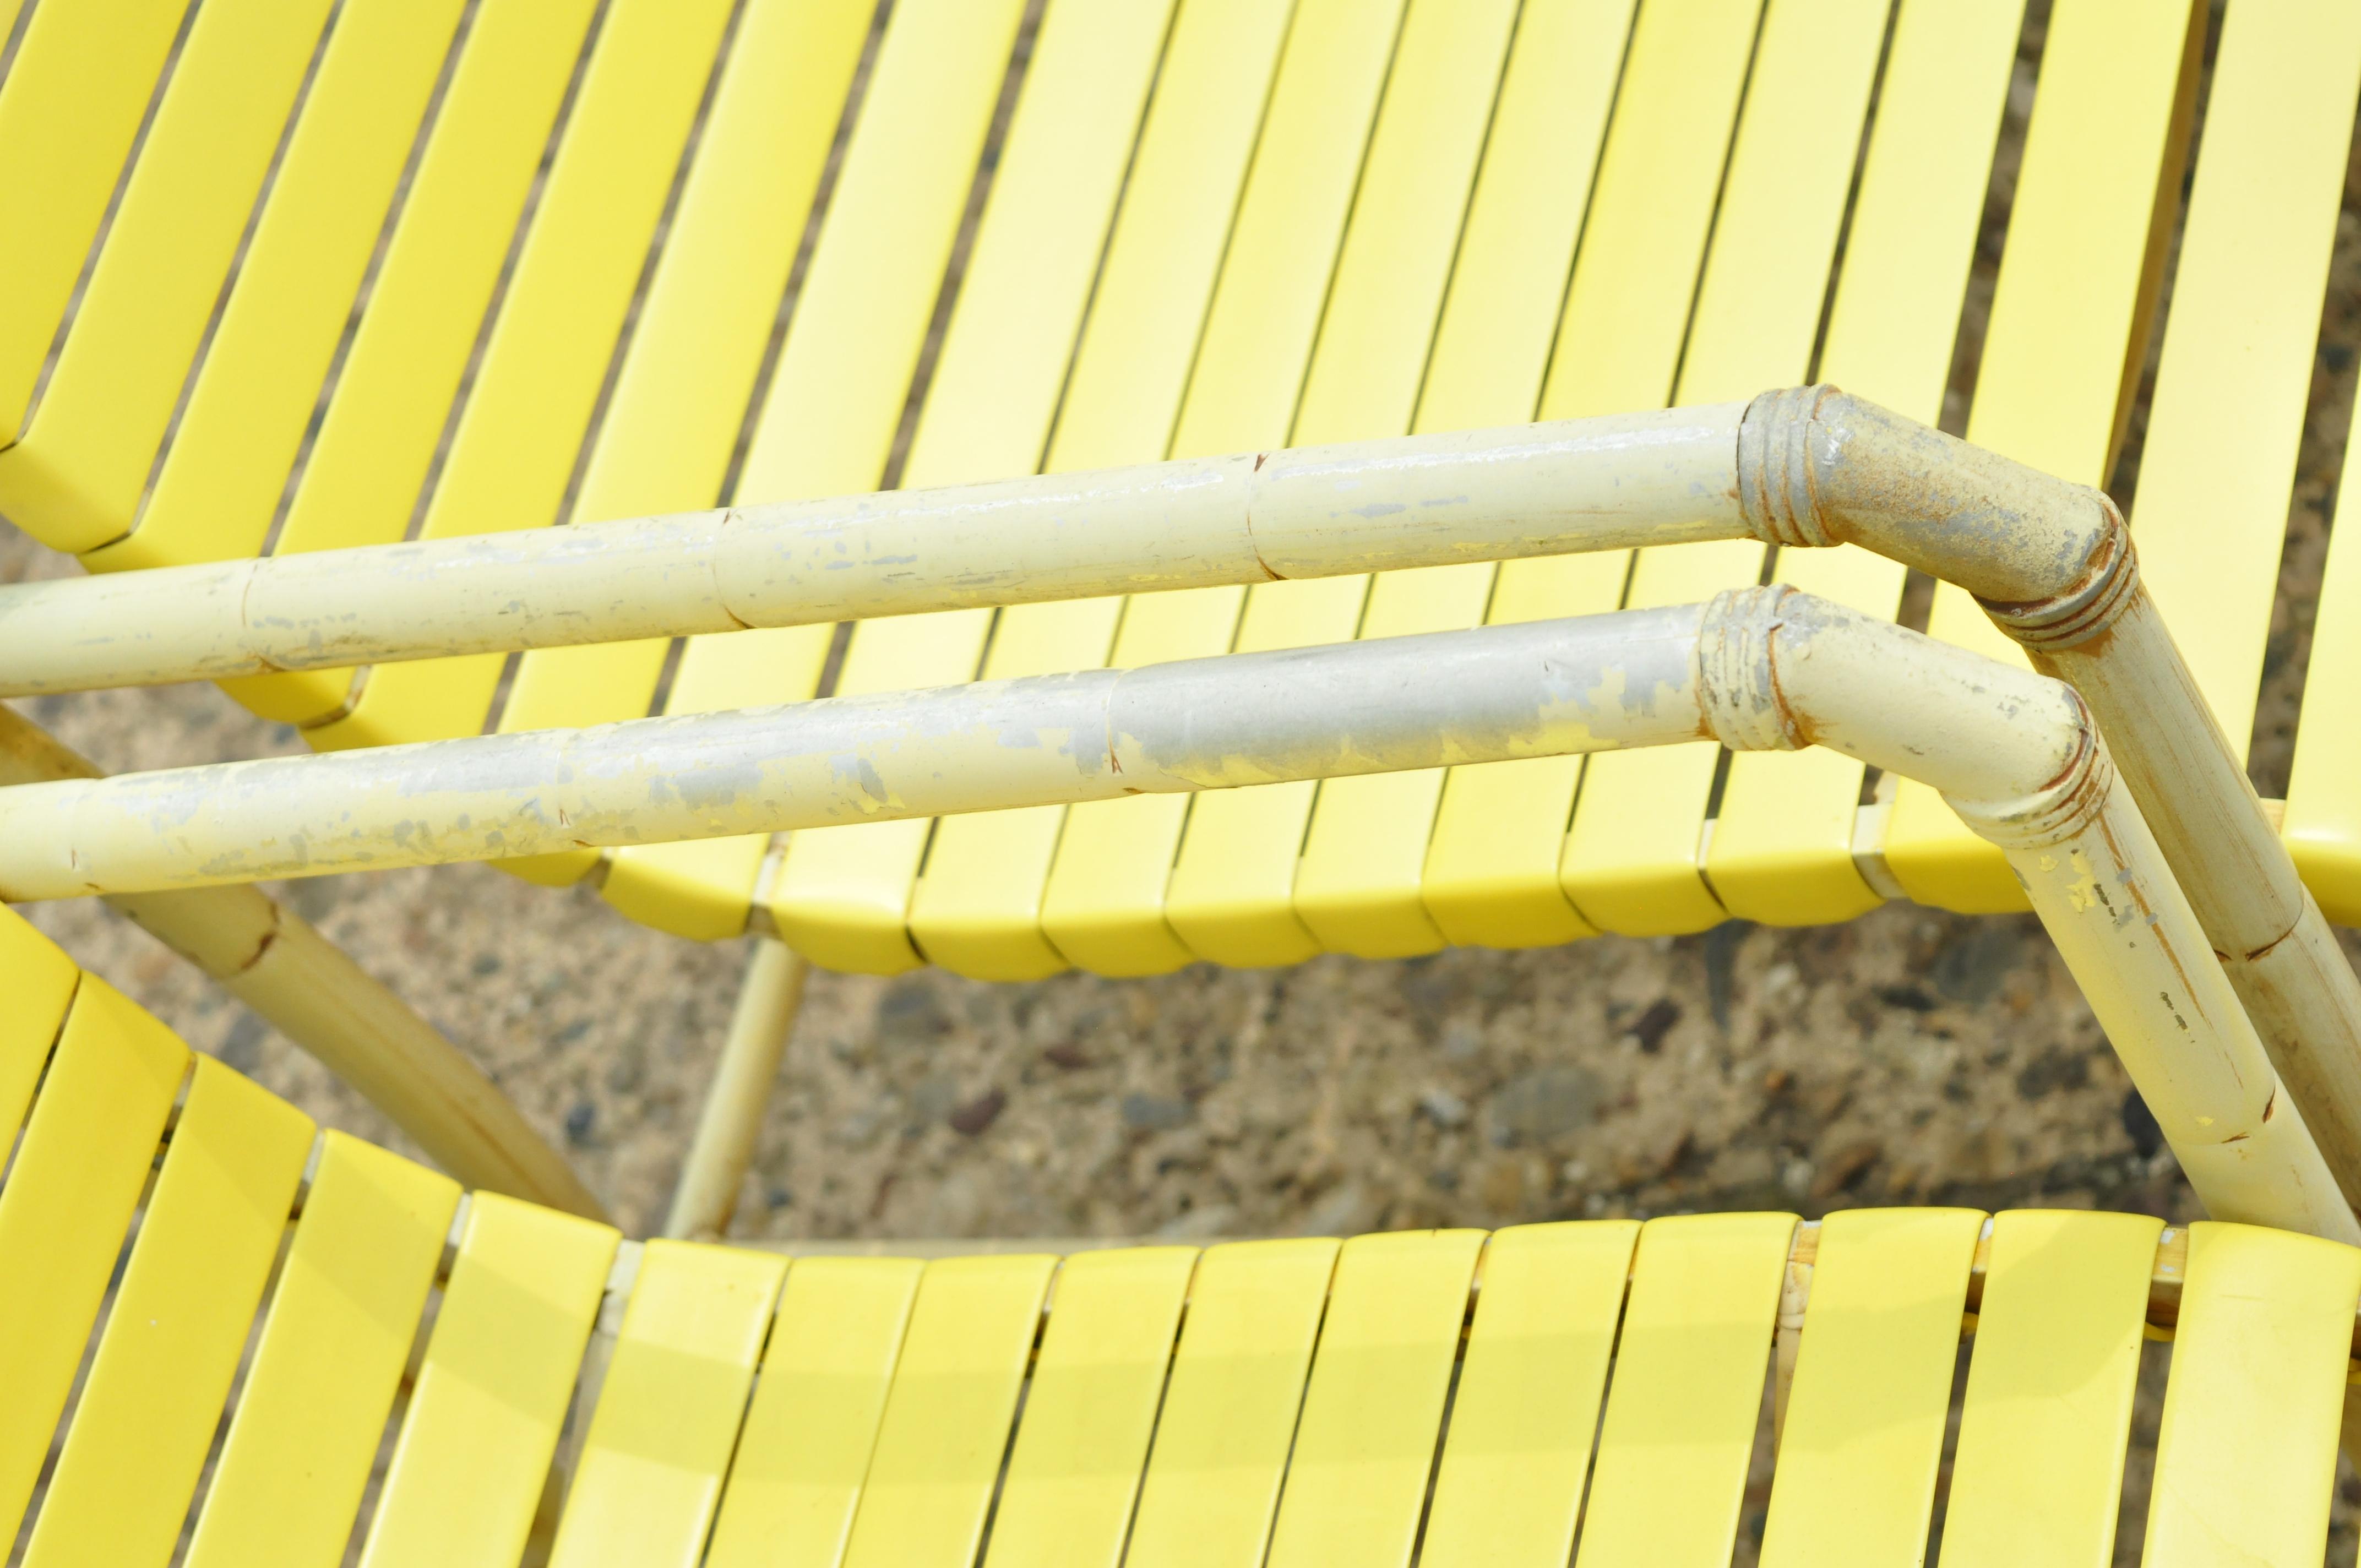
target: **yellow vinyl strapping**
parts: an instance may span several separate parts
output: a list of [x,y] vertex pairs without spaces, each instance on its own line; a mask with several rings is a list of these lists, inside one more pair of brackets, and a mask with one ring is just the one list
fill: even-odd
[[172,1555],[280,1240],[314,1133],[309,1118],[212,1058],[201,1058],[23,1559],[28,1568],[104,1563],[164,1563]]
[[2079,1568],[2111,1561],[2159,1220],[2133,1214],[2011,1212],[1994,1217],[1944,1525],[1942,1558],[1965,1568]]
[[[1642,7],[1632,37],[1538,412],[1543,420],[1659,407],[1669,400],[1753,43],[1762,0],[1702,0],[1697,5]],[[1559,866],[1582,761],[1570,756],[1454,769],[1445,784],[1425,866],[1427,908],[1449,940],[1496,946],[1534,946],[1589,932],[1560,888]],[[1616,553],[1507,563],[1499,571],[1488,617],[1491,623],[1610,611],[1621,602],[1628,556]]]

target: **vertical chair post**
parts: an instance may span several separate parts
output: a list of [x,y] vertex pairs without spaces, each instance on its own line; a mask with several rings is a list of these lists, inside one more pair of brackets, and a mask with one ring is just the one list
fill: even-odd
[[[156,936],[357,1090],[462,1183],[601,1220],[604,1209],[559,1153],[537,1134],[494,1082],[436,1029],[318,931],[249,883],[211,888],[106,896],[108,905]],[[0,707],[0,785],[101,775],[97,767],[5,707]]]
[[806,960],[774,938],[756,937],[728,1032],[664,1226],[667,1237],[713,1241],[726,1233],[733,1214],[741,1185],[752,1158],[767,1098],[777,1075],[799,1006],[808,969]]

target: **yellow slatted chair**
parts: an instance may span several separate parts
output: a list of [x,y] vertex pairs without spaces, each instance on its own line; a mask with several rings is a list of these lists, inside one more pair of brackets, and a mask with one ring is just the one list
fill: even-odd
[[[1180,1246],[900,1257],[797,1255],[676,1241],[629,1242],[598,1223],[478,1190],[312,1122],[171,1033],[4,911],[0,962],[15,1002],[0,1032],[0,1122],[17,1141],[0,1199],[0,1526],[28,1566],[188,1564],[592,1564],[1103,1565],[1400,1564],[1726,1563],[1743,1530],[1766,1563],[1914,1562],[1934,1541],[1949,1562],[2103,1563],[2114,1549],[2144,1341],[2169,1338],[2171,1368],[2142,1528],[2149,1564],[2319,1562],[2327,1535],[2341,1408],[2361,1300],[2361,1249],[2254,1226],[2092,1213],[1864,1209],[1810,1224],[1769,1212]],[[1773,1453],[1766,1508],[1747,1505],[1763,1453]]]
[[[1020,1],[815,0],[500,3],[64,1],[25,8],[0,99],[0,209],[15,244],[0,289],[0,514],[104,571],[836,493],[1730,399],[1817,376],[1929,422],[1942,405],[2025,13],[2021,0],[1051,0],[1030,24]],[[1846,918],[1897,895],[1961,911],[2022,907],[2014,882],[1929,793],[1906,784],[1863,806],[1861,765],[1828,755],[1729,757],[1709,744],[1637,758],[1568,759],[802,834],[542,856],[510,869],[554,883],[590,876],[631,917],[697,938],[769,932],[822,966],[885,972],[925,961],[993,980],[1372,955]],[[2108,477],[2136,397],[2169,240],[2181,235],[2135,521],[2147,571],[2235,745],[2250,727],[2361,60],[2361,32],[2341,5],[2232,0],[2184,223],[2180,200],[2207,23],[2204,6],[2064,0],[2048,21],[1966,430],[1979,443],[2079,481]],[[1681,602],[1770,576],[1884,617],[1900,608],[1903,569],[1861,554],[1718,544],[921,617],[854,628],[831,679],[846,694]],[[504,683],[498,655],[234,681],[238,697],[328,749],[807,698],[832,675],[825,627],[527,652]],[[2286,815],[2288,840],[2325,907],[2361,909],[2361,829],[2334,784],[2352,725],[2308,725]],[[1963,595],[1940,592],[1936,634],[2007,652]],[[2332,565],[2321,650],[2334,669],[2346,629],[2347,551]],[[792,974],[771,963],[770,1017]]]
[[[1734,400],[1817,376],[1931,422],[1942,406],[2025,16],[2019,0],[0,0],[0,514],[105,572],[1278,447]],[[626,1241],[598,1221],[478,1190],[311,1123],[170,1032],[0,911],[0,1123],[16,1141],[0,1191],[0,1522],[28,1563],[746,1563],[1168,1565],[1726,1563],[1743,1530],[1766,1562],[2094,1563],[2114,1551],[2143,1343],[2173,1342],[2144,1561],[2318,1561],[2361,1294],[2361,1250],[2245,1224],[1949,1209],[1701,1216],[1321,1240],[888,1258]],[[994,812],[541,856],[509,866],[690,938],[763,932],[824,966],[885,972],[927,961],[987,979],[1246,964],[1847,918],[1897,895],[1969,912],[2023,905],[1999,856],[1915,784],[1863,800],[1863,764],[1829,751],[1726,753],[1709,743]],[[2107,479],[2134,407],[2170,241],[2180,246],[2134,521],[2146,569],[2235,745],[2249,729],[2361,66],[2361,15],[2330,0],[2229,0],[2184,221],[2179,203],[2209,23],[2202,5],[2060,0],[2051,9],[1966,433],[2070,479]],[[808,700],[991,679],[1686,603],[1770,578],[1891,619],[1904,569],[1870,555],[1722,543],[880,620],[555,649],[236,680],[233,695],[329,750]],[[2284,837],[2323,906],[2361,919],[2361,838],[2340,679],[2313,682]],[[742,1082],[767,1079],[800,970],[766,942],[729,1052]],[[2315,669],[2361,660],[2361,552],[2331,556]],[[2014,659],[1968,597],[1944,587],[1929,630]],[[687,1179],[680,1229],[725,1225],[737,1168]]]

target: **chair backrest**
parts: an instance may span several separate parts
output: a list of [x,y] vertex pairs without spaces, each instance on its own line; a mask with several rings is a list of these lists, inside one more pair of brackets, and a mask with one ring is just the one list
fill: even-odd
[[[2106,480],[2136,406],[2169,255],[2178,255],[2133,519],[2148,576],[2234,740],[2250,729],[2361,69],[2361,16],[2334,0],[2230,0],[2206,79],[2207,6],[2060,0],[2030,37],[2022,0],[39,0],[17,17],[0,108],[0,511],[100,570],[657,511],[1736,397],[1817,375],[2078,480]],[[921,959],[994,979],[1372,954],[1846,917],[1896,894],[1962,910],[2019,905],[1999,859],[1914,787],[1864,812],[1861,766],[1823,753],[1739,757],[1697,747],[805,833],[767,861],[760,839],[635,848],[605,858],[603,893],[634,918],[698,937],[766,925],[825,965],[888,971]],[[878,621],[833,652],[825,628],[562,650],[237,683],[236,696],[329,747],[593,721],[962,680],[1686,600],[1769,574],[1883,615],[1901,607],[1901,570],[1859,554],[1717,545]],[[2361,575],[2353,546],[2332,564],[2288,831],[2324,905],[2361,918],[2361,810],[2343,789]],[[1931,629],[2005,652],[1964,597],[1942,592]],[[511,866],[565,883],[600,864],[588,852]],[[2008,202],[2004,251],[1978,251],[1994,195]],[[2204,130],[2183,220],[2181,189],[2202,78]]]
[[610,1227],[456,1183],[309,1119],[174,1036],[12,916],[0,911],[0,1134],[15,1143],[0,1201],[0,1541],[23,1540],[26,1564],[162,1565],[185,1534],[193,1568],[338,1563],[357,1537],[364,1564],[510,1564],[537,1537],[557,1564],[802,1563],[864,1568],[1053,1563],[1220,1568],[1327,1563],[1564,1565],[1580,1521],[1576,1564],[1726,1563],[1742,1529],[1770,1563],[1916,1561],[1940,1501],[1947,1561],[2104,1562],[2116,1527],[2145,1339],[2174,1338],[2153,1472],[2145,1562],[2319,1560],[2361,1283],[2361,1250],[2270,1230],[2100,1213],[1852,1211],[1802,1228],[1788,1213],[1712,1215],[1179,1246],[916,1258],[799,1255],[673,1242],[622,1244]]

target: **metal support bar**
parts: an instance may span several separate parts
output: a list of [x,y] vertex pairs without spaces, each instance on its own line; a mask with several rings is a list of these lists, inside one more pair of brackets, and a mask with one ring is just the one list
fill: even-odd
[[1779,587],[1725,594],[1711,604],[780,707],[0,790],[0,895],[41,896],[535,852],[559,846],[704,836],[1356,773],[1712,738],[1739,750],[1820,744],[1933,785],[2009,860],[2198,1191],[2214,1214],[2361,1243],[2357,1223],[2077,696],[2065,685]]
[[[456,1046],[310,925],[250,884],[109,895],[107,903],[192,962],[368,1099],[444,1168],[468,1187],[487,1189],[599,1220],[605,1211],[558,1152],[534,1132],[507,1096]],[[5,707],[0,707],[0,785],[100,775],[95,766]]]
[[752,1164],[768,1096],[775,1081],[801,1000],[807,963],[777,939],[755,938],[726,1039],[664,1225],[664,1235],[693,1240],[717,1240],[728,1233],[745,1173]]
[[0,697],[765,627],[1744,536],[1732,476],[1742,404],[1175,462],[1129,468],[369,547],[0,587]]

